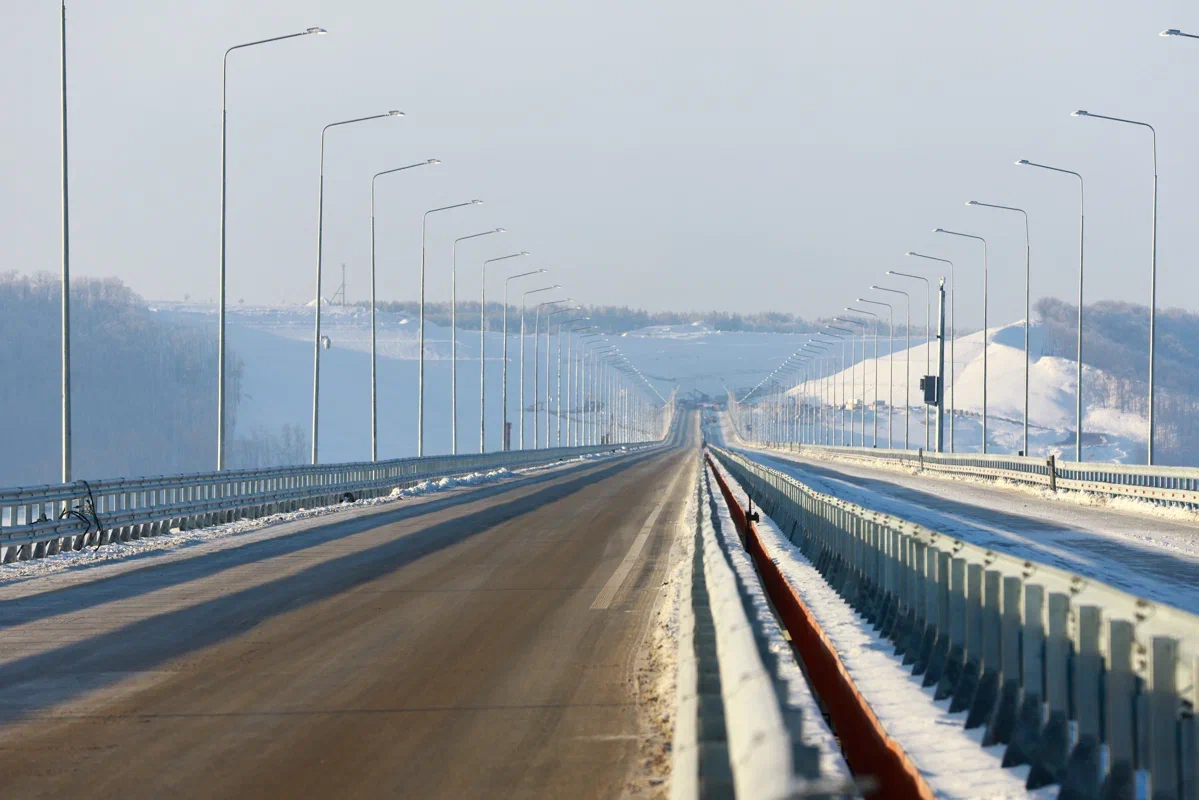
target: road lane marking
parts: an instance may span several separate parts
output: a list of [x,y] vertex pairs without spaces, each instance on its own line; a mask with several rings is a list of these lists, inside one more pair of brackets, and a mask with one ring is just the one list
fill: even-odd
[[640,532],[634,540],[627,554],[591,605],[590,610],[605,610],[609,608],[616,594],[629,574],[645,544],[653,527],[665,504],[672,494],[684,471],[680,470],[660,500],[651,512]]

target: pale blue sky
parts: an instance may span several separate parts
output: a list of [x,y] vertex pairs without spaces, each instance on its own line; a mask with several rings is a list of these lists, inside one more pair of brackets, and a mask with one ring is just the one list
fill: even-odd
[[[235,54],[230,80],[230,296],[252,302],[299,302],[312,298],[319,130],[326,122],[399,108],[409,116],[331,133],[327,158],[326,295],[334,290],[340,262],[349,263],[351,300],[366,296],[370,174],[434,156],[445,162],[380,183],[379,292],[383,298],[414,298],[422,209],[479,197],[488,203],[440,217],[431,230],[429,298],[448,299],[449,239],[500,225],[512,233],[463,246],[461,299],[476,299],[479,261],[524,248],[579,300],[667,309],[790,310],[809,316],[838,311],[890,268],[917,267],[902,253],[915,249],[958,259],[960,321],[978,324],[979,249],[930,234],[939,225],[990,237],[993,320],[1014,320],[1022,314],[1022,232],[1017,218],[962,206],[967,199],[1026,207],[1032,216],[1034,294],[1073,298],[1076,279],[1077,191],[1070,179],[1012,165],[1022,157],[1084,172],[1088,193],[1088,299],[1147,300],[1151,175],[1148,132],[1068,115],[1075,108],[1151,121],[1158,129],[1160,173],[1159,304],[1195,308],[1199,279],[1186,252],[1199,206],[1199,120],[1190,89],[1199,67],[1199,41],[1158,38],[1163,27],[1199,28],[1199,11],[1182,2],[795,2],[459,0],[417,4],[369,0],[175,0],[78,0],[69,7],[74,267],[78,274],[119,276],[148,298],[216,297],[221,54],[228,45],[322,24],[330,33]],[[6,9],[5,124],[0,131],[0,228],[7,270],[58,269],[57,5],[42,1]]]

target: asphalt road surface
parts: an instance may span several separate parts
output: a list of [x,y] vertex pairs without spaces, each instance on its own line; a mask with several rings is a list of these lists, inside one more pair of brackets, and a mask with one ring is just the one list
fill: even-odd
[[689,423],[669,450],[612,459],[411,507],[388,507],[349,519],[325,517],[304,531],[258,544],[35,594],[0,598],[0,792],[6,797],[614,797],[627,791],[645,732],[638,715],[637,669],[697,461],[697,434]]

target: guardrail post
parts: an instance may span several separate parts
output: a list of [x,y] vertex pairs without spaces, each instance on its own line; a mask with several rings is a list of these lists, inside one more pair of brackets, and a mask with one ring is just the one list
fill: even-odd
[[982,636],[982,671],[977,690],[973,699],[965,726],[970,729],[990,724],[998,703],[1001,680],[1002,613],[1001,608],[1001,596],[1002,574],[997,570],[986,570],[984,574],[984,603],[981,616]]
[[1057,480],[1056,459],[1054,454],[1050,454],[1047,459],[1047,469],[1049,480],[1050,491],[1056,493],[1057,489],[1056,478]]
[[966,640],[965,663],[949,709],[951,713],[969,709],[977,691],[982,665],[982,599],[983,567],[979,564],[967,564]]
[[1004,576],[1002,589],[1003,603],[1001,626],[1001,661],[1002,685],[998,702],[983,742],[984,746],[1009,743],[1016,721],[1020,699],[1021,681],[1021,605],[1024,590],[1022,578],[1016,576]]
[[1048,599],[1048,635],[1045,648],[1045,679],[1049,714],[1038,743],[1036,756],[1033,760],[1027,783],[1029,790],[1063,782],[1068,754],[1072,744],[1069,720],[1069,703],[1068,686],[1071,657],[1069,631],[1070,608],[1068,595],[1061,593],[1050,593]]
[[934,698],[940,700],[950,697],[960,680],[964,667],[966,647],[966,589],[967,562],[961,558],[953,558],[951,562],[950,598],[950,645]]
[[1178,727],[1180,700],[1176,684],[1179,655],[1178,641],[1172,637],[1154,636],[1152,640],[1151,653],[1150,721],[1149,766],[1152,777],[1152,797],[1164,800],[1175,800],[1179,797],[1178,740]]
[[951,583],[950,578],[952,558],[948,552],[937,551],[936,622],[936,637],[921,686],[930,687],[937,685],[943,676],[951,644]]
[[1044,721],[1045,648],[1044,599],[1044,586],[1026,584],[1024,588],[1023,639],[1022,645],[1023,667],[1023,691],[1018,718],[1002,764],[1005,768],[1031,763],[1036,756],[1038,744]]

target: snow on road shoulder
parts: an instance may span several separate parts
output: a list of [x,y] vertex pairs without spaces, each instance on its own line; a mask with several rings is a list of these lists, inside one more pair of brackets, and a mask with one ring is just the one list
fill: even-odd
[[[894,646],[872,630],[826,582],[807,558],[793,545],[764,512],[756,526],[767,553],[778,565],[832,643],[862,696],[866,699],[888,735],[900,743],[938,798],[1034,798],[1047,800],[1056,795],[1057,786],[1030,792],[1024,788],[1028,767],[1005,769],[1001,766],[1004,746],[981,748],[982,729],[967,732],[964,728],[966,712],[948,713],[949,700],[933,701],[933,689],[923,689],[920,677],[913,677],[900,659],[893,656]],[[717,466],[738,498],[746,494],[728,472]]]
[[502,468],[489,471],[430,479],[406,486],[397,486],[387,496],[278,514],[187,531],[172,529],[169,533],[58,554],[52,556],[0,565],[0,586],[8,587],[68,572],[76,572],[132,562],[199,555],[224,547],[288,533],[307,520],[355,512],[363,513],[376,506],[417,499],[452,490],[486,485],[526,475],[613,457],[609,454],[588,454],[547,465],[514,469]]

